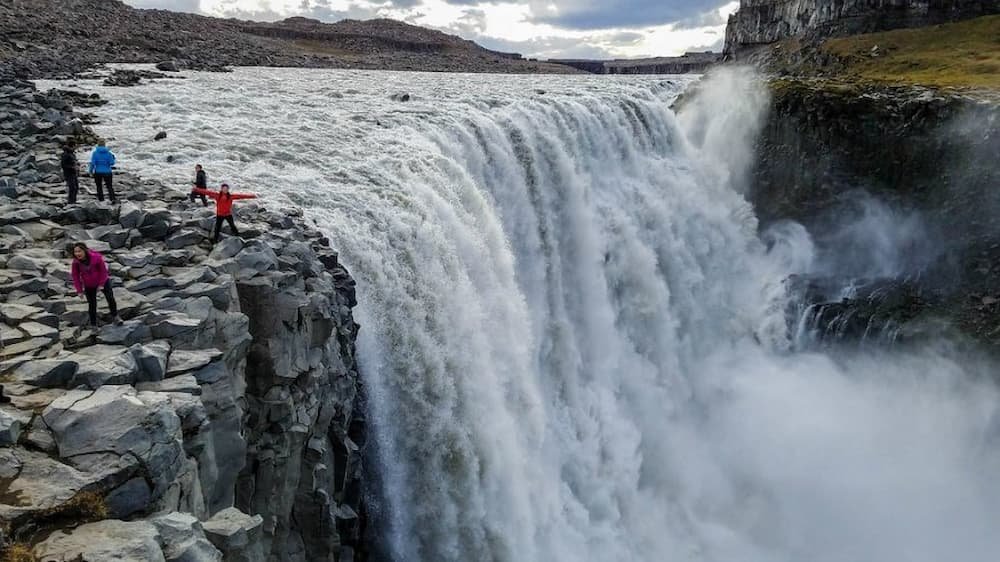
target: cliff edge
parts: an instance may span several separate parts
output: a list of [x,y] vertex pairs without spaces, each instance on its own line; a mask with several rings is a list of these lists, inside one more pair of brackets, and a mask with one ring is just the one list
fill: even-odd
[[[115,176],[120,207],[96,202],[82,185],[81,204],[68,206],[57,157],[59,144],[69,138],[93,142],[85,120],[62,94],[37,92],[29,83],[0,85],[0,385],[0,547],[6,560],[289,560],[355,560],[363,529],[361,453],[366,441],[363,396],[355,358],[354,283],[321,233],[296,209],[245,204],[236,212],[244,232],[212,246],[207,240],[213,209],[189,203],[184,192],[124,174]],[[106,255],[123,323],[86,329],[87,306],[69,284],[69,245],[80,240]]]

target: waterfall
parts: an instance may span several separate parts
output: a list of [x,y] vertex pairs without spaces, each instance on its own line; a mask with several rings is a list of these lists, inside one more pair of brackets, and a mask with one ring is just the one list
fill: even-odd
[[[795,345],[785,317],[794,297],[785,284],[790,275],[825,269],[804,228],[787,224],[759,236],[756,217],[743,192],[766,95],[750,76],[740,73],[709,80],[678,117],[669,106],[687,82],[643,79],[483,77],[240,69],[229,78],[210,76],[125,94],[103,117],[143,107],[173,131],[164,145],[244,184],[273,186],[265,201],[302,203],[328,232],[359,284],[360,353],[375,441],[368,465],[379,473],[377,521],[385,558],[402,561],[505,561],[921,562],[993,560],[1000,544],[995,526],[1000,514],[997,396],[988,364],[947,347],[807,350]],[[124,153],[141,160],[149,149],[125,125],[115,125]],[[401,86],[414,94],[407,107],[387,100]],[[150,173],[176,174],[149,158]]]

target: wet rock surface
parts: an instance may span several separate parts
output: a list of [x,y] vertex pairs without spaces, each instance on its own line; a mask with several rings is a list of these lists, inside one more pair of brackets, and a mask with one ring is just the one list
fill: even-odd
[[[806,290],[807,304],[817,306],[814,328],[826,341],[836,336],[853,342],[879,334],[894,334],[893,339],[933,338],[951,327],[996,351],[1000,335],[1000,223],[995,219],[1000,209],[1000,169],[996,165],[996,154],[1000,154],[1000,104],[998,100],[926,88],[877,86],[816,79],[784,79],[772,81],[769,114],[756,149],[756,163],[748,193],[764,228],[789,218],[804,225],[823,251],[845,253],[864,252],[895,227],[892,221],[901,216],[919,216],[919,225],[909,224],[898,259],[904,262],[893,277],[871,277],[883,265],[874,261],[854,279],[832,279],[861,288],[856,294],[844,296]],[[876,200],[893,212],[858,224],[851,249],[827,235],[861,200]]]
[[[39,93],[26,83],[0,86],[0,132],[11,141],[0,145],[0,374],[4,397],[0,404],[0,546],[28,548],[44,560],[336,560],[359,545],[363,522],[361,452],[365,442],[363,399],[355,361],[354,283],[318,230],[295,209],[270,209],[260,203],[237,206],[237,218],[247,238],[225,238],[213,247],[200,222],[213,211],[187,201],[187,194],[125,174],[115,176],[119,205],[97,202],[89,178],[81,177],[80,204],[69,205],[57,158],[60,143],[71,138],[84,145],[95,140],[65,96]],[[100,328],[87,328],[87,304],[75,294],[69,276],[69,247],[80,240],[105,254],[123,323],[111,324],[103,297],[99,296]]]

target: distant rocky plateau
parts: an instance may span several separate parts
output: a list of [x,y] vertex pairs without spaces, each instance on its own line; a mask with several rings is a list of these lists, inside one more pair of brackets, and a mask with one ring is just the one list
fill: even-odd
[[436,71],[445,72],[550,73],[578,72],[570,67],[523,59],[519,54],[491,51],[469,41],[437,31],[386,19],[362,21],[348,20],[330,24],[304,18],[292,18],[274,23],[261,23],[131,7],[118,0],[6,0],[0,4],[0,79],[67,78],[102,63],[161,63],[166,70],[223,70],[232,66],[264,66]]

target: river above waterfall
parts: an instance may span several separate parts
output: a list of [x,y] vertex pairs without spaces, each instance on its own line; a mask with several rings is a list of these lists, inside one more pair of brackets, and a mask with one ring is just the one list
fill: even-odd
[[[94,110],[121,168],[187,188],[196,163],[205,166],[211,187],[225,180],[236,191],[258,193],[266,206],[298,205],[323,228],[358,282],[361,368],[370,406],[373,523],[381,557],[401,561],[508,561],[921,562],[994,560],[1000,549],[996,389],[988,378],[994,367],[957,353],[952,346],[814,349],[797,345],[788,322],[788,276],[824,270],[806,230],[786,227],[765,245],[753,210],[742,193],[767,95],[753,77],[741,72],[709,82],[678,117],[670,105],[694,77],[510,76],[243,68],[227,74],[188,73],[185,77],[122,90],[81,83],[112,102]],[[908,248],[879,247],[889,256]]]

